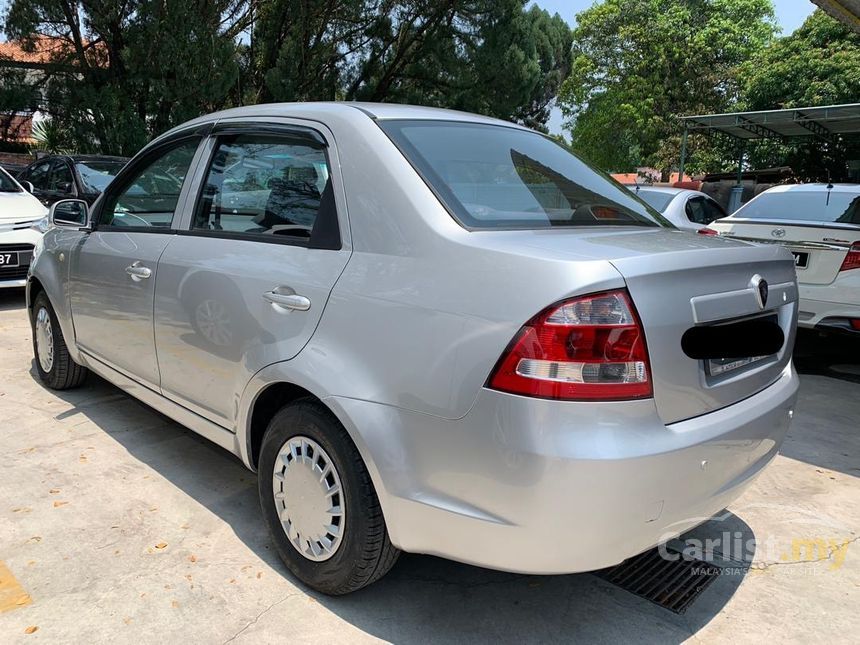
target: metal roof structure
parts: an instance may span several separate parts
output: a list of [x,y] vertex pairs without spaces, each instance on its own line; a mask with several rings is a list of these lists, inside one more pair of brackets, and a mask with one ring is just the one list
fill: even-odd
[[689,133],[718,134],[730,136],[742,142],[765,139],[787,140],[810,138],[834,144],[840,137],[856,135],[860,137],[860,103],[827,106],[688,116],[680,117],[683,127],[680,166],[680,172],[684,173],[686,157],[687,139]]
[[787,139],[807,137],[815,137],[833,142],[838,135],[860,134],[860,103],[850,104],[816,107],[689,116],[681,117],[685,130],[689,132],[720,133],[744,140],[765,139]]
[[811,0],[817,5],[831,16],[839,20],[860,34],[860,0]]

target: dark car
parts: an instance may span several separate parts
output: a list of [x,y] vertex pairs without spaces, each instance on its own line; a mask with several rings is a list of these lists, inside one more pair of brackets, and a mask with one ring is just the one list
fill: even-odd
[[76,198],[84,200],[91,205],[129,159],[123,157],[96,155],[56,155],[44,157],[32,163],[18,174],[17,178],[20,183],[29,182],[33,187],[33,194],[44,204],[48,206],[61,199]]

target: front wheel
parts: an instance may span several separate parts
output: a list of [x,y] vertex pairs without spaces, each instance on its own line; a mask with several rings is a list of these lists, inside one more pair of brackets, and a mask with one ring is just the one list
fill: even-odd
[[346,431],[328,409],[312,399],[302,399],[282,409],[271,421],[263,441],[258,472],[259,491],[263,515],[281,558],[293,574],[313,589],[331,595],[342,595],[359,589],[381,578],[395,563],[400,552],[391,544],[376,493],[364,463]]
[[54,310],[45,292],[41,292],[35,297],[32,313],[32,328],[35,363],[41,381],[50,389],[63,390],[78,387],[85,381],[88,370],[74,362],[70,355]]

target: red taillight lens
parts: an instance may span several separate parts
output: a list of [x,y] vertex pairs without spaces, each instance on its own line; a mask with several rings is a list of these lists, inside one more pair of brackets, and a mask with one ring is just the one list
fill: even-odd
[[523,326],[499,361],[489,380],[488,387],[511,393],[546,398],[572,400],[613,400],[646,398],[652,396],[646,345],[642,327],[627,293],[623,291],[612,291],[575,298],[559,303],[543,311]]
[[718,235],[718,231],[715,230],[707,227],[703,227],[697,231],[699,234],[706,235]]
[[860,319],[851,319],[850,322],[851,325],[854,330],[860,331]]
[[860,243],[855,242],[850,248],[840,268],[840,271],[846,271],[852,269],[860,268]]

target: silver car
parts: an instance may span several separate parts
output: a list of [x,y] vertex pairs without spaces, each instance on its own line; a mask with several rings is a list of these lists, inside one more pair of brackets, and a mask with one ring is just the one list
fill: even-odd
[[630,190],[635,192],[637,196],[659,212],[675,226],[680,229],[711,234],[716,233],[707,226],[715,220],[728,215],[719,203],[705,193],[696,190],[663,186],[629,186]]
[[226,111],[189,122],[154,140],[126,166],[92,208],[70,199],[52,208],[53,226],[37,249],[27,288],[38,374],[49,388],[80,386],[89,370],[236,455],[258,475],[262,512],[280,556],[296,577],[325,594],[345,594],[381,578],[402,551],[432,554],[493,569],[544,574],[592,570],[612,565],[698,525],[733,501],[777,453],[789,424],[799,382],[791,362],[798,298],[792,254],[785,248],[680,232],[636,197],[541,133],[482,116],[418,107],[353,103],[261,105]]

